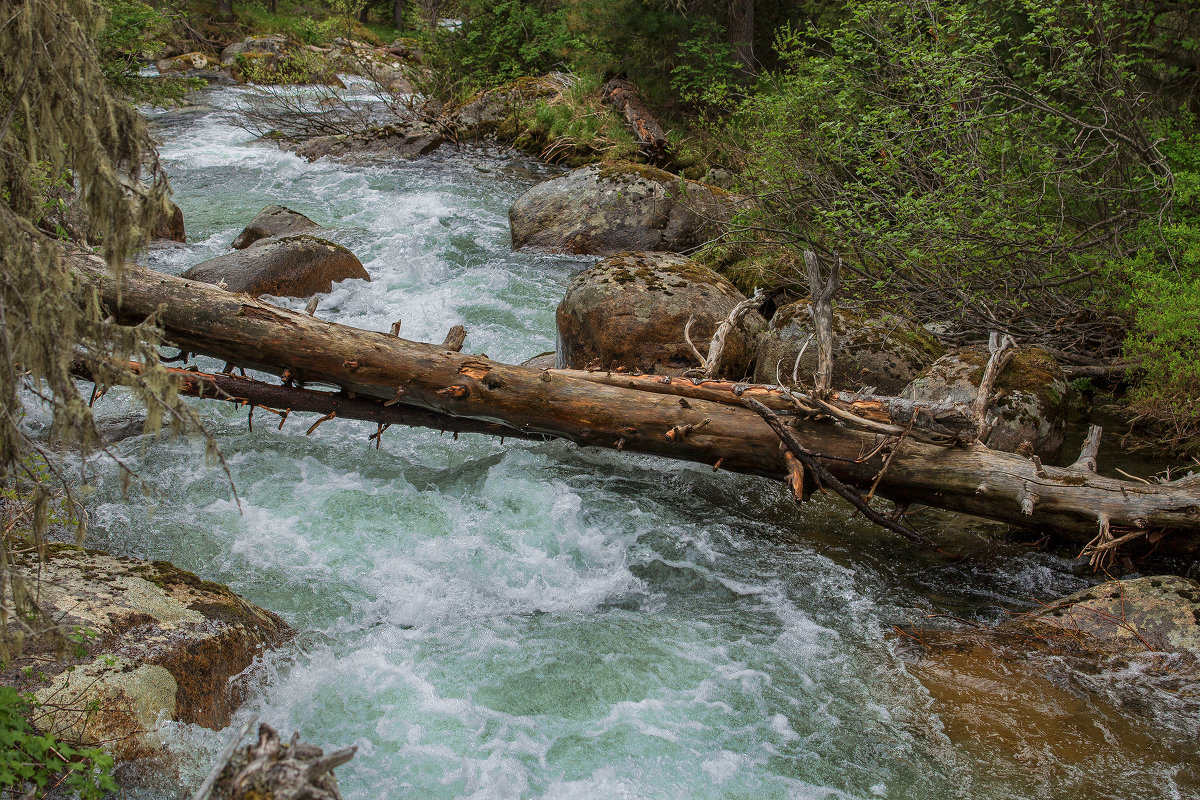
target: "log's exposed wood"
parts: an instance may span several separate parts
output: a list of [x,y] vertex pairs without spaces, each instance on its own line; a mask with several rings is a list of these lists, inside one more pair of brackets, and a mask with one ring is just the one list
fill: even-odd
[[980,441],[985,441],[992,424],[987,415],[987,411],[996,380],[1015,354],[1015,343],[1010,336],[993,332],[990,337],[989,347],[990,355],[982,377],[973,406],[973,413],[978,425],[978,437]]
[[602,91],[602,98],[623,115],[643,154],[654,163],[661,164],[667,161],[669,143],[665,132],[645,103],[634,84],[621,78],[615,78],[606,83]]
[[465,342],[466,336],[466,331],[463,325],[453,325],[449,331],[442,345],[443,348],[455,352],[460,352]]
[[[597,445],[721,466],[726,469],[783,478],[789,473],[772,427],[752,411],[705,399],[692,399],[588,381],[551,371],[515,366],[329,322],[197,282],[188,281],[130,265],[115,279],[98,259],[86,257],[76,261],[76,273],[96,290],[105,305],[122,324],[141,324],[151,317],[174,347],[276,374],[288,373],[296,382],[332,384],[363,399],[373,398],[418,410],[493,424],[506,431],[555,436],[581,444]],[[1111,528],[1197,532],[1200,528],[1200,492],[1192,482],[1148,485],[1102,477],[1086,471],[1039,466],[1017,455],[993,451],[977,444],[942,448],[909,438],[898,444],[876,492],[900,503],[918,503],[1026,526],[1045,526],[1081,544],[1093,538],[1102,514]],[[869,487],[882,467],[881,445],[888,437],[798,415],[788,420],[793,435],[827,470],[849,485]],[[688,435],[667,435],[691,426]]]
[[830,266],[825,267],[816,253],[807,249],[804,254],[810,289],[810,299],[809,310],[812,318],[818,351],[818,368],[814,378],[814,396],[824,399],[830,395],[832,384],[833,360],[833,300],[839,284],[841,261],[838,256]]
[[[702,371],[705,378],[714,378],[720,374],[724,365],[722,362],[728,337],[742,322],[748,313],[759,308],[765,300],[765,296],[761,290],[755,290],[752,297],[746,299],[737,304],[717,327],[711,340],[707,355],[703,361]],[[689,318],[688,327],[692,322],[692,318]],[[694,352],[695,347],[691,345]]]
[[812,395],[771,385],[751,384],[718,379],[695,379],[679,377],[563,369],[550,371],[554,374],[602,384],[740,406],[744,397],[752,397],[776,412],[807,415],[826,414],[836,416],[836,410],[879,425],[875,432],[898,436],[912,426],[911,435],[920,440],[938,444],[971,442],[975,440],[976,426],[970,407],[957,403],[916,401],[904,398],[836,391],[819,407]]

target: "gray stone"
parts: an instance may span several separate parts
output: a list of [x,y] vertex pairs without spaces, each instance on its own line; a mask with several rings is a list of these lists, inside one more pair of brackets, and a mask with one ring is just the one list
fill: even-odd
[[[996,420],[984,443],[992,449],[1014,452],[1026,445],[1045,462],[1053,462],[1059,457],[1066,429],[1068,385],[1062,370],[1053,356],[1039,348],[1020,348],[996,381],[995,391],[987,415]],[[974,403],[989,356],[985,347],[964,348],[944,355],[905,388],[900,396],[920,401]]]
[[323,239],[303,234],[259,241],[255,246],[202,262],[185,272],[182,277],[224,286],[229,291],[246,293],[256,296],[263,294],[300,298],[331,291],[333,283],[351,278],[371,280],[360,261],[346,248]]
[[327,156],[355,162],[371,163],[413,159],[431,153],[447,141],[445,135],[434,126],[414,121],[346,135],[324,136],[309,139],[295,148],[296,154],[311,161]]
[[654,251],[683,252],[693,250],[719,234],[735,207],[734,197],[723,190],[690,181],[652,167],[628,163],[585,166],[531,188],[514,203],[509,212],[514,247],[566,253],[609,255],[625,251]]
[[321,229],[321,226],[306,216],[280,205],[269,205],[260,211],[235,239],[231,245],[235,249],[243,249],[266,239],[296,234],[308,231]]
[[[833,327],[834,352],[832,384],[835,389],[853,390],[872,385],[878,394],[895,395],[946,351],[932,335],[904,318],[888,312],[872,315],[849,309],[835,308]],[[771,319],[766,332],[759,340],[754,378],[756,382],[774,384],[779,377],[787,385],[793,385],[792,376],[797,357],[803,348],[805,353],[796,372],[800,385],[811,386],[817,365],[817,346],[815,340],[804,347],[813,331],[808,299],[781,307]]]
[[[689,317],[695,316],[691,338],[704,353],[717,326],[744,297],[729,281],[706,267],[675,253],[624,253],[605,260],[575,277],[558,308],[556,318],[558,333],[557,366],[565,368],[624,368],[659,374],[675,374],[700,365],[687,346],[683,333]],[[753,334],[766,325],[762,317],[753,311],[746,319],[744,329],[735,331],[728,339],[725,353],[726,377],[740,379],[746,374],[753,352]]]

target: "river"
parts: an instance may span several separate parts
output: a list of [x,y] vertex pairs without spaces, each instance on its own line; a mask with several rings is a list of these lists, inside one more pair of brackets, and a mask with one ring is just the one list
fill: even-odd
[[[250,433],[244,408],[196,402],[223,453],[239,497],[196,439],[125,439],[116,451],[162,488],[154,500],[124,499],[119,479],[101,468],[89,503],[91,545],[138,558],[169,560],[280,614],[301,634],[252,668],[255,690],[233,725],[254,713],[283,731],[329,747],[358,745],[357,757],[337,773],[349,798],[922,798],[1195,797],[1197,725],[1189,707],[1158,691],[1125,708],[1101,691],[1072,684],[1024,709],[1047,729],[964,728],[893,627],[913,622],[947,627],[943,614],[987,624],[1096,580],[1065,558],[956,531],[949,536],[965,557],[955,560],[913,553],[901,540],[865,524],[832,499],[797,508],[779,483],[637,455],[392,428],[376,450],[367,439],[374,425],[335,420],[304,436],[312,420],[293,418],[280,431],[261,413]],[[414,162],[370,167],[300,160],[236,126],[230,111],[247,88],[214,88],[198,95],[200,105],[154,115],[161,153],[188,226],[188,245],[155,245],[148,263],[172,274],[220,253],[260,208],[276,202],[309,215],[360,257],[373,280],[343,282],[320,300],[319,317],[384,332],[399,318],[406,338],[439,342],[454,323],[467,327],[466,351],[515,362],[554,348],[554,310],[569,280],[592,260],[511,252],[507,219],[510,202],[552,170],[511,153],[448,149]],[[231,733],[171,724],[185,779],[197,780]],[[1008,685],[981,681],[969,691],[999,703],[1027,701]],[[98,404],[100,415],[118,419],[132,411],[116,394]],[[171,795],[151,779],[142,795]]]

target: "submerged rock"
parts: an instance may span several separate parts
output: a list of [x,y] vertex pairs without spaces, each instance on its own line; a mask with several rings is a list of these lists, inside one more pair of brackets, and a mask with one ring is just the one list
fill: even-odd
[[309,139],[295,147],[296,154],[311,161],[328,156],[351,161],[370,162],[389,161],[398,159],[406,160],[429,154],[448,141],[446,137],[436,126],[416,121],[403,124],[391,125],[346,135],[322,136]]
[[52,544],[41,568],[39,601],[43,609],[79,640],[81,652],[73,663],[58,662],[62,671],[47,675],[34,692],[48,714],[38,725],[63,739],[103,745],[119,760],[151,755],[162,746],[156,730],[161,720],[178,720],[221,730],[243,699],[246,686],[235,679],[267,648],[282,644],[295,633],[281,618],[240,598],[225,586],[206,581],[167,562],[147,562]]
[[[744,297],[728,280],[702,265],[674,253],[625,253],[606,259],[575,277],[558,308],[556,318],[558,336],[556,365],[563,368],[625,368],[660,374],[676,374],[699,364],[685,342],[684,329],[690,317],[695,316],[691,337],[703,354],[717,326]],[[750,312],[741,330],[736,330],[727,341],[725,353],[726,377],[741,378],[747,371],[753,351],[753,332],[766,324],[756,312]]]
[[[835,308],[833,324],[834,351],[832,385],[838,389],[853,390],[866,386],[874,386],[877,394],[895,395],[946,351],[937,340],[925,330],[902,317],[888,312],[872,315],[845,308]],[[811,386],[817,366],[817,347],[815,341],[805,345],[813,331],[809,300],[802,300],[782,307],[773,315],[765,333],[758,341],[755,382],[774,384],[779,376],[786,385],[793,385],[792,376],[797,357],[803,347],[804,353],[796,373],[801,385]]]
[[585,166],[531,188],[512,205],[509,214],[514,249],[531,248],[552,252],[609,255],[625,251],[655,251],[682,252],[694,249],[720,233],[723,220],[729,220],[735,207],[733,196],[722,190],[691,181],[652,167],[628,163]]
[[[1050,354],[1039,348],[1020,348],[997,379],[988,415],[997,421],[984,441],[989,448],[1013,452],[1028,444],[1033,453],[1049,463],[1056,460],[1060,453],[1066,429],[1067,413],[1066,397],[1068,386],[1062,369]],[[989,357],[987,349],[981,346],[964,348],[946,354],[903,389],[902,396],[921,401],[973,403]]]
[[224,286],[227,290],[257,296],[263,294],[302,298],[331,291],[333,283],[348,279],[371,280],[369,275],[357,257],[345,247],[313,236],[302,234],[258,241],[254,246],[202,262],[185,272],[182,277]]
[[1183,653],[1200,660],[1200,582],[1181,577],[1167,575],[1110,581],[1070,595],[1036,612],[1006,624],[1007,628],[1028,630],[1045,637],[1069,640],[1078,648],[1106,653],[1154,652]]
[[243,249],[266,239],[296,234],[322,227],[306,216],[280,205],[270,205],[262,209],[233,241],[231,245],[234,249]]

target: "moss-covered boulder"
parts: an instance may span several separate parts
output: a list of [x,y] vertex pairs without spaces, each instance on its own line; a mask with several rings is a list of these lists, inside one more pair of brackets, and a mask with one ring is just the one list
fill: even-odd
[[429,154],[447,142],[446,135],[436,126],[414,120],[349,134],[314,137],[303,142],[295,148],[296,154],[310,161],[325,157],[331,157],[356,163],[386,163],[398,160],[408,160]]
[[[984,442],[989,448],[1013,452],[1032,448],[1032,452],[1049,463],[1059,457],[1066,428],[1068,386],[1063,371],[1053,356],[1039,348],[1020,348],[997,379],[988,415],[996,421]],[[916,400],[973,403],[989,357],[985,346],[963,348],[946,354],[903,389],[902,396]]]
[[156,62],[156,66],[161,74],[186,74],[194,71],[219,69],[220,61],[211,55],[200,52],[189,52],[172,58],[162,59]]
[[[872,385],[878,394],[895,395],[937,360],[946,350],[926,330],[893,313],[867,314],[853,309],[835,308],[833,325],[834,365],[832,384],[837,389],[853,390]],[[815,340],[804,347],[813,331],[809,300],[802,300],[782,307],[773,315],[765,334],[759,338],[754,379],[758,382],[775,384],[778,376],[786,385],[793,385],[792,376],[798,354],[804,350],[796,375],[801,386],[811,386],[817,365],[817,348]]]
[[310,235],[302,234],[258,241],[254,246],[201,262],[185,272],[182,277],[224,286],[227,290],[257,296],[263,294],[302,298],[331,291],[333,283],[348,279],[371,280],[369,275],[357,257],[345,247]]
[[687,252],[720,234],[735,207],[733,196],[722,190],[695,182],[652,167],[624,162],[583,167],[532,187],[513,204],[509,213],[513,247],[565,253],[609,255],[625,251]]
[[155,730],[163,719],[194,723],[218,730],[226,726],[248,687],[237,679],[265,649],[282,644],[295,633],[281,618],[248,602],[223,585],[206,581],[167,562],[147,562],[54,544],[40,570],[39,603],[79,644],[72,661],[46,659],[39,672],[17,679],[34,692],[47,714],[38,725],[65,740],[104,745],[117,759],[151,756],[162,744]]
[[450,124],[455,128],[460,139],[470,141],[495,136],[508,140],[515,138],[518,133],[517,118],[523,110],[533,109],[539,101],[547,101],[558,97],[569,84],[565,76],[550,75],[542,77],[527,76],[503,86],[479,92],[448,113]]
[[262,209],[241,232],[230,245],[235,249],[243,249],[267,239],[303,233],[309,231],[321,229],[321,226],[306,216],[280,205],[270,205]]
[[[677,374],[699,364],[685,342],[684,329],[690,316],[695,318],[690,336],[704,353],[716,327],[744,297],[730,282],[708,268],[676,253],[624,253],[607,259],[575,277],[558,308],[556,319],[558,333],[556,363],[560,368],[624,368],[659,374]],[[728,338],[725,351],[725,377],[740,379],[747,373],[753,353],[753,334],[766,324],[754,311],[746,319],[743,327]]]

